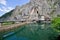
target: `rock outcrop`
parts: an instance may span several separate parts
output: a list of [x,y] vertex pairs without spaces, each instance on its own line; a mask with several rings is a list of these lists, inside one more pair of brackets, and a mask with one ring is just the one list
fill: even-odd
[[[43,15],[47,17],[51,17],[50,13],[52,10],[49,4],[49,3],[53,4],[56,0],[49,0],[51,1],[45,0],[30,0],[30,2],[24,5],[20,6],[16,6],[16,8],[7,13],[0,18],[0,22],[5,21],[23,21],[36,20],[40,19],[41,15]],[[53,16],[55,16],[56,14],[56,17],[59,13],[60,15],[60,7],[59,6],[60,4],[58,4],[57,3],[56,8],[55,10],[57,11],[55,11]],[[60,3],[60,2],[59,1],[59,3]]]

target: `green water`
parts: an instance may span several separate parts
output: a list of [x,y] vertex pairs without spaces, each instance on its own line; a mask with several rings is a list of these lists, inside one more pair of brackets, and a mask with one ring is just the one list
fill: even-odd
[[17,29],[15,29],[17,30],[12,32],[16,32],[14,34],[4,38],[1,40],[56,40],[57,33],[51,28],[50,24],[42,24],[38,23],[40,24],[36,23],[30,23],[32,24],[28,24],[21,27]]

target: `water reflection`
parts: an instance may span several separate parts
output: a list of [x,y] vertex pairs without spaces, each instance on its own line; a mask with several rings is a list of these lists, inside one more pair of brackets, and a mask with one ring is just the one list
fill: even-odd
[[[56,35],[54,31],[50,28],[50,24],[46,24],[36,23],[30,23],[32,24],[25,25],[21,28],[17,29],[17,32],[15,34],[5,38],[4,40],[51,40],[49,39],[54,40],[55,40],[54,37]],[[14,32],[15,32],[15,31],[14,30]],[[54,35],[53,36],[53,34],[54,34]],[[51,37],[52,37],[52,38],[51,39]]]

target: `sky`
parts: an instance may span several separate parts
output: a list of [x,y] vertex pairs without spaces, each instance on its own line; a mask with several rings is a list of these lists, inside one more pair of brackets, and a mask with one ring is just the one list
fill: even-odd
[[29,2],[31,0],[0,0],[0,16],[4,15],[5,13],[10,11],[16,7],[17,5],[21,6]]

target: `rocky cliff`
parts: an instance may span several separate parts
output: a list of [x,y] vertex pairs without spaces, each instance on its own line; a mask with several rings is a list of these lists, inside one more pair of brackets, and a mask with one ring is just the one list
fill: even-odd
[[[28,21],[28,20],[38,20],[40,18],[41,15],[43,15],[48,17],[51,17],[52,14],[49,12],[54,11],[53,16],[56,16],[60,14],[60,6],[59,6],[60,4],[59,4],[60,2],[58,1],[57,3],[56,0],[30,0],[30,2],[24,5],[21,6],[16,6],[16,8],[10,11],[11,11],[3,15],[2,17],[0,17],[0,22],[2,22],[2,21]],[[54,2],[56,5],[54,5]],[[55,8],[52,7],[55,7]],[[53,10],[53,9],[55,9]],[[56,3],[55,2],[56,2]],[[54,5],[54,6],[53,5]],[[56,6],[56,7],[55,6]],[[54,11],[55,10],[55,11]]]

